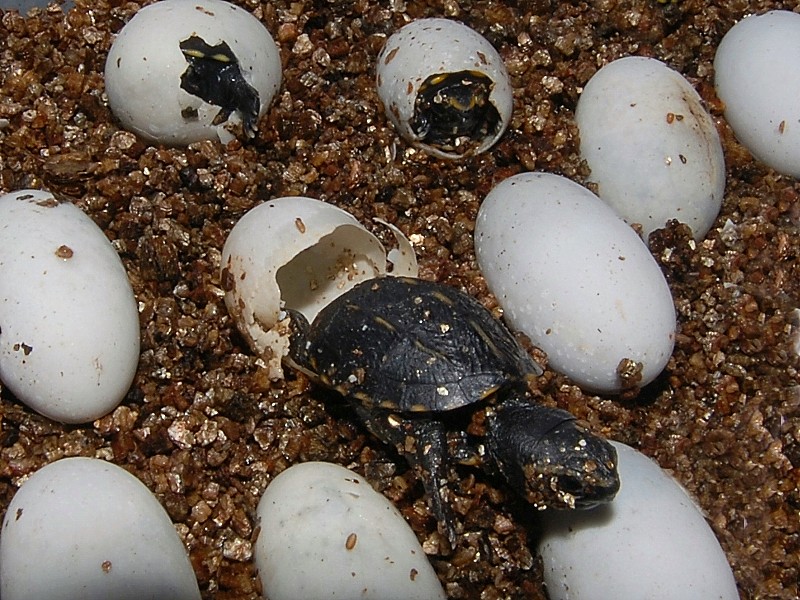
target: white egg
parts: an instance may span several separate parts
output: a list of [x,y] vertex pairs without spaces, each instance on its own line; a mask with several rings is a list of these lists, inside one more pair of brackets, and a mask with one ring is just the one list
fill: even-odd
[[43,599],[76,600],[163,600],[199,600],[200,595],[196,579],[184,547],[167,514],[152,493],[137,479],[122,468],[98,459],[86,458],[64,458],[42,468],[27,479],[14,496],[6,513],[0,534],[0,596],[5,600]]
[[547,353],[550,366],[567,375],[586,390],[614,394],[628,387],[650,383],[663,369],[672,353],[676,323],[671,293],[659,267],[638,235],[590,191],[563,177],[544,173],[523,173],[502,181],[486,196],[477,216],[475,243],[478,264],[492,292],[496,295],[512,328],[521,331]]
[[654,58],[628,57],[612,62],[600,69],[588,82],[577,104],[575,117],[580,131],[580,152],[592,171],[587,181],[596,186],[596,193],[629,223],[641,224],[645,241],[653,230],[661,228],[670,220],[675,219],[688,225],[696,239],[701,239],[708,232],[719,212],[724,193],[726,175],[723,152],[718,133],[698,94],[683,76]]
[[[377,88],[387,116],[404,139],[434,156],[451,159],[484,152],[499,140],[510,121],[513,101],[509,75],[501,57],[488,40],[467,26],[449,19],[425,18],[407,24],[389,38],[377,59]],[[453,104],[463,104],[464,89],[468,89],[473,103],[459,111],[450,110],[451,119],[446,122],[436,112],[442,113],[442,105],[448,103],[447,87],[459,90],[460,95]],[[471,128],[457,128],[458,133],[442,136],[441,131],[460,121],[478,125]]]
[[[284,197],[267,202],[251,210],[237,222],[226,241],[222,254],[222,279],[228,310],[253,350],[267,361],[272,377],[282,377],[281,361],[288,351],[288,338],[281,311],[285,308],[297,309],[311,322],[319,311],[334,299],[360,282],[387,273],[387,254],[381,242],[346,211],[321,201],[304,197]],[[415,254],[409,242],[398,229],[390,226],[399,246],[388,254],[393,266],[392,274],[416,276],[418,271]]]
[[781,173],[800,177],[800,83],[800,13],[785,11],[772,11],[760,16],[749,16],[732,27],[724,36],[717,49],[714,62],[716,92],[725,105],[725,117],[740,142],[758,159]]
[[598,598],[612,598],[616,600],[711,600],[738,600],[739,596],[733,575],[724,553],[702,513],[682,487],[647,457],[623,443],[612,442],[618,451],[621,487],[614,501],[590,511],[546,511],[540,516],[544,531],[538,547],[544,563],[544,578],[550,600],[594,600]]
[[136,301],[125,270],[118,255],[100,228],[73,204],[57,202],[50,193],[36,190],[24,190],[0,196],[0,378],[18,399],[49,418],[68,423],[89,422],[112,411],[125,396],[135,375],[139,354],[139,321]]
[[235,138],[226,124],[242,123],[246,135],[253,136],[259,118],[265,112],[281,83],[281,64],[279,51],[272,37],[259,20],[245,10],[222,0],[163,0],[141,9],[121,30],[110,49],[105,66],[105,84],[110,108],[125,128],[152,142],[183,146],[204,139],[220,140],[225,143]]
[[282,473],[268,486],[258,505],[257,512],[261,528],[254,550],[254,558],[262,584],[264,597],[271,600],[324,599],[403,600],[444,599],[445,595],[434,571],[412,530],[392,504],[359,475],[340,466],[321,462],[310,462],[293,466]]

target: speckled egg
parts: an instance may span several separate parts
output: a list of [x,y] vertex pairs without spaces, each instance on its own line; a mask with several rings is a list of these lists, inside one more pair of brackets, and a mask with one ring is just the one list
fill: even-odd
[[4,518],[0,535],[0,595],[5,600],[47,599],[71,600],[200,600],[199,588],[185,549],[166,512],[146,486],[122,468],[102,460],[78,457],[61,459],[38,470],[25,481],[13,497]]
[[708,232],[719,212],[724,193],[726,172],[722,147],[715,125],[694,88],[681,74],[655,59],[640,57],[628,57],[611,62],[598,71],[588,82],[577,104],[575,118],[580,130],[580,150],[591,171],[587,179],[601,199],[607,203],[627,222],[641,225],[644,239],[673,219],[688,224],[696,240],[701,238]]
[[265,112],[281,83],[282,74],[279,50],[270,34],[258,19],[245,10],[222,0],[163,0],[141,9],[121,30],[110,49],[105,66],[105,83],[110,109],[125,128],[152,142],[174,145],[184,145],[207,139],[227,142],[234,139],[239,124],[244,137],[254,137],[259,118]]
[[653,461],[624,443],[612,442],[618,453],[621,487],[614,501],[591,511],[547,511],[539,515],[544,530],[538,547],[544,563],[544,578],[550,600],[595,600],[599,598],[612,598],[616,600],[738,600],[739,596],[732,572],[724,553],[701,511],[682,487]]
[[587,189],[561,176],[543,173],[523,173],[502,181],[487,195],[478,213],[475,234],[475,246],[479,267],[500,303],[511,328],[521,331],[547,353],[550,367],[571,377],[584,390],[615,394],[631,387],[646,385],[660,374],[672,354],[676,320],[671,294],[660,268],[640,238],[615,212]]
[[436,574],[411,529],[400,514],[384,496],[375,491],[363,477],[338,465],[320,462],[309,462],[290,467],[271,482],[260,501],[257,510],[261,530],[254,549],[254,557],[263,588],[264,597],[273,600],[294,600],[301,598],[320,600],[350,599],[379,600],[443,600],[445,596]]
[[388,39],[377,59],[377,88],[387,116],[403,138],[415,146],[437,157],[455,159],[485,151],[497,142],[510,122],[513,101],[509,75],[501,57],[489,41],[472,29],[454,20],[438,18],[426,18],[413,21],[403,27]]
[[741,20],[727,32],[718,46],[714,62],[716,92],[725,105],[725,117],[739,140],[755,157],[781,173],[800,177],[800,75],[800,14],[785,10],[779,10],[760,15],[753,15]]
[[125,396],[133,380],[138,365],[140,337],[137,304],[123,264],[102,230],[76,206],[56,200],[50,193],[36,190],[23,190],[0,197],[0,379],[19,400],[51,419],[68,423],[84,423],[99,418],[114,409]]

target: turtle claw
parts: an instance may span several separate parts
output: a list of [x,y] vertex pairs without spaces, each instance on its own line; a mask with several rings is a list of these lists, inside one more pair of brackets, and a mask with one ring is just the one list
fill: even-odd
[[[364,406],[357,406],[356,410],[360,417],[374,435],[394,445],[418,471],[430,504],[431,511],[437,520],[439,532],[446,537],[451,549],[456,546],[457,536],[454,514],[449,501],[451,495],[447,475],[449,452],[448,440],[443,426],[439,421],[424,419],[404,419],[395,414],[377,415]],[[410,439],[414,444],[409,444]]]

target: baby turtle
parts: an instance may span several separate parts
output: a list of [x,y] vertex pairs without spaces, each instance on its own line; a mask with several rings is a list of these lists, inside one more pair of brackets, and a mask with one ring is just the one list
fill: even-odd
[[415,103],[414,116],[410,123],[411,128],[423,142],[439,146],[447,150],[455,150],[465,140],[480,140],[497,132],[501,123],[499,112],[489,99],[494,83],[488,76],[481,72],[469,70],[431,75],[420,86]]
[[221,107],[213,123],[217,125],[225,122],[233,111],[238,111],[241,116],[245,134],[250,138],[254,137],[257,129],[257,122],[260,110],[259,92],[244,79],[239,62],[228,44],[223,41],[212,47],[197,35],[193,35],[180,43],[180,49],[189,65],[181,77],[181,88],[209,103]]
[[393,445],[419,469],[434,512],[453,546],[456,536],[447,497],[447,471],[451,462],[475,465],[501,474],[516,491],[537,508],[589,508],[612,499],[619,488],[616,451],[607,441],[586,431],[569,412],[538,405],[531,396],[526,382],[543,371],[504,326],[471,297],[452,287],[414,278],[388,277],[363,281],[325,307],[310,324],[299,312],[291,311],[293,331],[289,363],[351,400],[357,413],[374,435]]

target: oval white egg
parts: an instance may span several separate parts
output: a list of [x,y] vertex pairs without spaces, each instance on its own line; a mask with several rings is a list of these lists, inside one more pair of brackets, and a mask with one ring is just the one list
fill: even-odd
[[368,600],[432,600],[446,598],[441,585],[414,533],[393,505],[358,474],[334,464],[319,462],[310,462],[293,466],[282,473],[268,486],[257,508],[261,528],[254,550],[254,558],[262,584],[264,597],[274,600],[358,598]]
[[112,411],[125,396],[135,375],[139,356],[139,321],[136,301],[126,272],[118,255],[100,228],[73,204],[58,202],[50,193],[36,190],[23,190],[0,197],[0,378],[19,400],[49,418],[66,423],[90,422]]
[[200,595],[196,579],[184,547],[165,511],[149,490],[137,479],[122,468],[101,460],[89,458],[64,458],[42,468],[27,479],[14,496],[6,513],[0,534],[0,595],[5,600],[57,598],[61,600],[163,600],[199,600]]
[[613,598],[617,600],[710,600],[738,600],[739,596],[731,569],[715,535],[698,508],[683,488],[646,456],[624,444],[612,442],[618,452],[621,487],[613,502],[590,511],[545,511],[539,516],[544,530],[538,547],[544,563],[544,579],[550,600],[594,600],[598,598]]
[[[550,367],[567,375],[586,390],[613,394],[631,386],[642,386],[652,381],[663,369],[672,353],[676,323],[671,293],[659,267],[638,235],[590,191],[563,177],[544,173],[523,173],[504,180],[488,194],[478,213],[474,240],[478,264],[491,290],[497,297],[512,328],[521,331],[547,353]],[[641,373],[629,376],[630,368]]]
[[[334,299],[360,282],[387,273],[387,252],[378,239],[346,211],[321,201],[304,197],[284,197],[261,204],[248,212],[234,226],[223,247],[221,276],[228,310],[253,350],[267,361],[274,377],[282,376],[281,361],[288,351],[288,334],[280,325],[284,317],[281,312],[285,307],[301,311],[311,323],[319,311]],[[417,276],[417,265],[413,248],[399,230],[391,226],[399,247],[388,254],[393,264],[392,274]]]
[[717,49],[714,62],[716,92],[725,105],[724,114],[739,141],[758,159],[781,173],[800,178],[800,106],[797,99],[800,95],[800,71],[797,67],[800,62],[800,13],[781,10],[747,17],[732,27],[724,36]]
[[[497,142],[510,122],[513,100],[509,76],[503,60],[491,43],[474,30],[459,22],[440,18],[426,18],[413,21],[390,36],[377,59],[377,90],[387,116],[404,139],[434,156],[453,159],[485,151]],[[415,126],[420,117],[420,92],[422,87],[430,84],[429,78],[440,78],[455,73],[475,73],[484,74],[490,87],[488,101],[495,109],[499,118],[497,128],[487,130],[475,143],[447,148],[438,143],[427,141],[421,133],[422,125]]]
[[[174,145],[184,145],[204,139],[220,140],[225,143],[235,138],[225,124],[242,123],[246,135],[253,135],[258,118],[263,115],[280,86],[282,71],[279,51],[272,37],[259,20],[245,10],[222,0],[163,0],[141,9],[121,30],[110,49],[105,66],[105,85],[111,110],[124,127],[149,141]],[[244,89],[249,94],[256,92],[258,105],[251,124],[245,116],[253,111],[243,109]],[[222,106],[237,98],[236,106]]]
[[724,193],[726,174],[722,146],[713,121],[704,108],[700,96],[683,76],[656,59],[640,57],[627,57],[612,62],[602,68],[589,80],[577,104],[575,116],[580,132],[580,151],[592,172],[586,180],[595,185],[597,195],[611,206],[626,222],[641,224],[644,240],[654,230],[664,227],[669,220],[675,219],[688,225],[696,239],[701,239],[708,232],[719,212]]

